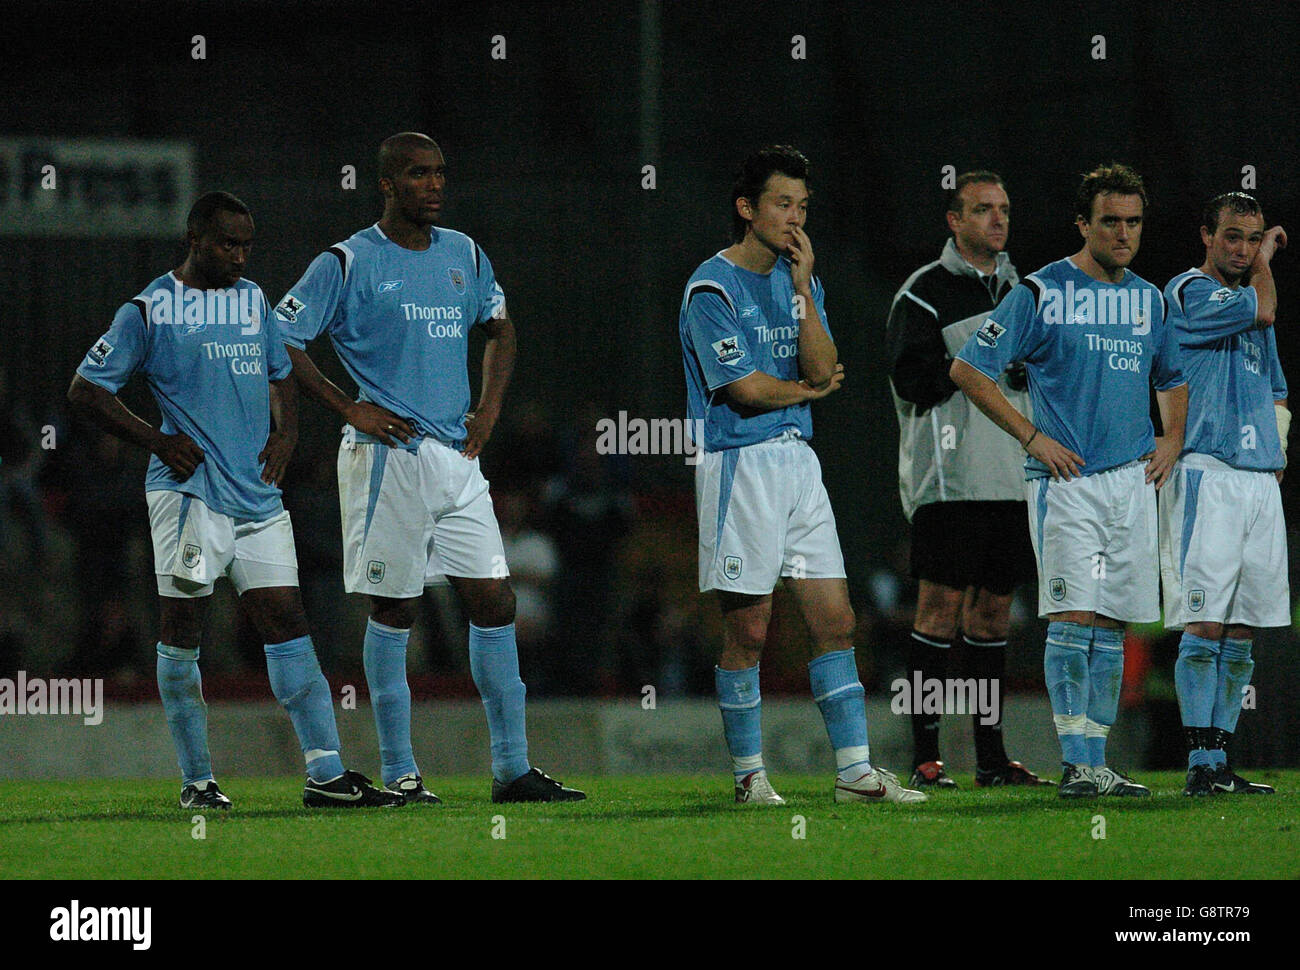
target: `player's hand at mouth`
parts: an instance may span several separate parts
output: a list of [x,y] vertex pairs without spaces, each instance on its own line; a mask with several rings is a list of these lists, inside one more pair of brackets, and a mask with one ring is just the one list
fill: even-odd
[[296,438],[274,429],[270,434],[264,447],[258,457],[259,462],[265,462],[261,474],[261,480],[267,484],[280,485],[296,443]]
[[1082,468],[1086,463],[1085,459],[1047,435],[1039,432],[1032,435],[1026,448],[1027,453],[1045,465],[1048,469],[1054,481],[1063,479],[1067,481],[1082,475]]
[[368,402],[355,402],[348,410],[344,419],[358,431],[374,437],[387,446],[392,447],[407,443],[417,435],[414,428],[404,419],[383,408]]
[[800,292],[805,289],[810,289],[813,272],[814,257],[810,239],[802,228],[795,226],[790,230],[792,237],[787,250],[792,265],[791,270],[792,279],[796,292]]
[[1178,460],[1183,448],[1183,439],[1171,436],[1157,437],[1155,451],[1142,456],[1143,460],[1149,460],[1146,466],[1145,480],[1148,484],[1154,481],[1157,490],[1163,487]]
[[181,481],[187,480],[204,460],[204,453],[192,439],[183,433],[169,435],[160,433],[151,450]]
[[480,408],[478,411],[467,414],[466,419],[466,439],[461,450],[465,457],[470,460],[477,458],[490,438],[497,419]]

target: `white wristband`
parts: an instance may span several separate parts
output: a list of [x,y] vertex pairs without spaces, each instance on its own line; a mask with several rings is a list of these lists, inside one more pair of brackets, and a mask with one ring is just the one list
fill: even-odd
[[1286,408],[1275,403],[1275,412],[1285,468],[1287,457],[1287,449],[1289,428],[1291,421],[1291,412]]

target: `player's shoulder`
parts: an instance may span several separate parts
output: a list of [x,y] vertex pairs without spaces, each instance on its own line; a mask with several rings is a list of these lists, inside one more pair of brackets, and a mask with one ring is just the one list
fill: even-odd
[[435,244],[445,259],[466,261],[476,277],[480,274],[485,253],[472,237],[462,231],[439,227],[435,231]]
[[1205,273],[1199,268],[1193,267],[1173,277],[1163,290],[1163,295],[1170,308],[1184,313],[1187,299],[1200,297],[1214,298],[1221,289],[1224,296],[1229,296],[1234,292],[1231,288],[1225,287],[1217,280]]
[[692,274],[687,283],[684,296],[685,305],[689,306],[696,297],[706,294],[712,294],[729,306],[734,312],[738,294],[740,290],[735,266],[720,251],[713,256],[701,263]]

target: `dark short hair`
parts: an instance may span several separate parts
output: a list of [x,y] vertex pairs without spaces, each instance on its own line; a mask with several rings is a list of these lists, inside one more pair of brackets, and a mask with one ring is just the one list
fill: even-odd
[[193,205],[187,217],[187,230],[201,237],[212,225],[215,214],[220,211],[246,215],[251,218],[251,212],[247,205],[230,193],[223,191],[214,191],[202,195]]
[[1147,193],[1143,179],[1132,167],[1121,163],[1113,163],[1097,167],[1083,176],[1076,195],[1076,215],[1086,222],[1091,222],[1094,197],[1103,194],[1136,195],[1140,197],[1145,211],[1149,203]]
[[408,131],[393,135],[385,139],[379,146],[377,164],[380,178],[395,178],[400,172],[415,151],[426,150],[440,150],[436,142],[428,136],[418,132]]
[[1241,215],[1258,215],[1263,219],[1262,207],[1255,198],[1244,192],[1235,191],[1221,194],[1209,200],[1203,211],[1202,224],[1212,236],[1217,230],[1221,213],[1225,208]]
[[810,171],[810,161],[794,147],[786,145],[771,145],[758,150],[747,157],[736,174],[731,193],[732,217],[732,238],[735,243],[743,242],[749,223],[735,211],[735,202],[742,197],[756,204],[770,176],[775,173],[807,182]]
[[962,190],[968,185],[994,183],[1005,189],[1005,185],[1002,178],[996,173],[989,170],[974,170],[963,173],[958,176],[954,186],[948,193],[946,203],[946,211],[961,215],[964,211],[964,203],[960,196]]

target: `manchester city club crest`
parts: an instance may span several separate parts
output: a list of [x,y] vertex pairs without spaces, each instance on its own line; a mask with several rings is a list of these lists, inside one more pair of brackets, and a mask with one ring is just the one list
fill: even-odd
[[464,272],[458,268],[449,268],[448,270],[451,283],[457,294],[462,295],[465,293],[465,279]]
[[1049,583],[1049,594],[1054,601],[1060,601],[1064,599],[1066,595],[1066,584],[1063,578],[1052,578]]
[[197,566],[201,560],[202,552],[199,546],[192,544],[186,544],[183,549],[182,556],[182,562],[185,567],[191,569]]
[[381,583],[385,575],[386,565],[383,561],[372,561],[368,562],[367,571],[367,578],[370,583],[375,584]]
[[728,556],[724,558],[723,567],[724,575],[729,579],[734,580],[738,579],[741,574],[742,568],[742,558],[734,556]]
[[1188,591],[1187,600],[1188,608],[1190,612],[1199,612],[1205,606],[1205,591],[1202,589],[1193,589]]

